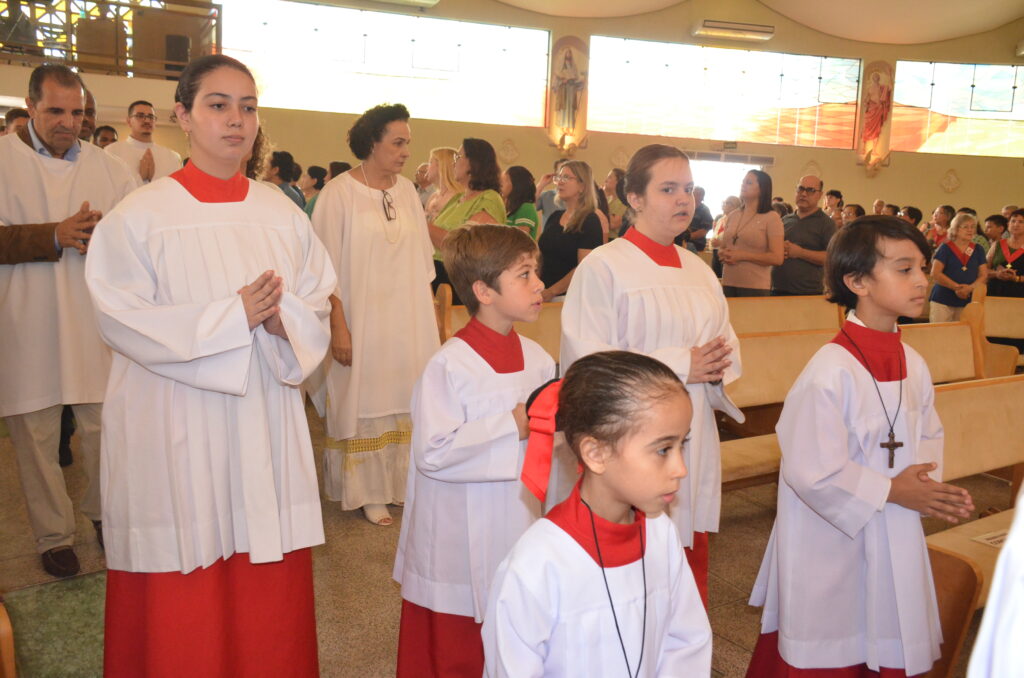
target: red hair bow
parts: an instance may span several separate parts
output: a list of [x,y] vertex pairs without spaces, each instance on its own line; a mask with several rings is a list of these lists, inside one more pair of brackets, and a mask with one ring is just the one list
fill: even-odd
[[553,380],[542,388],[528,407],[529,425],[530,433],[521,478],[526,487],[543,503],[546,497],[551,468],[559,396],[562,384],[562,380]]

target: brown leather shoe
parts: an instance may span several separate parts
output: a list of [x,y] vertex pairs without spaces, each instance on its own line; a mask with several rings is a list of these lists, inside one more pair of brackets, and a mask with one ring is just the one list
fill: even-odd
[[105,551],[104,539],[102,529],[102,521],[92,521],[100,548]]
[[80,569],[80,565],[77,557],[71,546],[60,546],[49,550],[41,554],[41,558],[42,564],[46,572],[55,577],[62,578],[69,577],[79,573]]

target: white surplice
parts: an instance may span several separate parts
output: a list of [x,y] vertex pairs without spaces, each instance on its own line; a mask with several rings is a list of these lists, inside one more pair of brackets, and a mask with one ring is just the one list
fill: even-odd
[[[972,650],[967,678],[1024,678],[1024,590],[1024,518],[1018,507],[1008,538],[1002,547],[986,603],[986,607],[980,630]],[[1016,506],[1021,508],[1023,495],[1018,497]]]
[[103,149],[108,153],[123,160],[137,181],[142,184],[143,180],[139,172],[139,164],[146,150],[151,150],[154,161],[154,172],[150,181],[154,181],[165,176],[169,175],[182,167],[182,160],[180,155],[171,149],[151,142],[142,142],[129,136],[124,140],[112,143]]
[[[563,304],[560,370],[563,375],[578,358],[600,351],[625,350],[645,354],[666,364],[685,383],[689,374],[691,349],[723,336],[733,351],[728,357],[732,362],[720,384],[687,384],[694,411],[689,440],[684,452],[688,476],[681,481],[678,494],[670,512],[685,546],[692,546],[692,533],[718,531],[721,499],[721,466],[720,443],[713,410],[721,410],[738,421],[743,421],[743,415],[724,393],[724,386],[740,377],[741,367],[738,341],[729,321],[728,308],[720,285],[710,268],[694,254],[677,246],[682,268],[660,266],[627,239],[620,238],[594,250],[577,268]],[[576,460],[564,455],[557,459],[558,487],[552,487],[557,502],[566,497],[576,479]]]
[[[889,426],[870,374],[846,348],[831,342],[817,351],[789,392],[776,430],[782,452],[776,520],[749,604],[763,606],[762,633],[779,632],[779,652],[786,663],[797,668],[834,668],[866,663],[870,669],[905,668],[908,675],[926,672],[940,655],[941,631],[929,559],[919,513],[887,501],[892,478],[909,465],[934,462],[940,466],[930,476],[940,481],[944,432],[934,407],[934,391],[927,365],[918,353],[905,345],[907,377],[903,382],[902,404],[893,430],[904,446],[896,452],[894,468],[888,467],[889,453],[879,445],[888,439]],[[899,401],[899,380],[877,383],[891,418]]]
[[[485,675],[489,678],[590,678],[619,677],[627,674],[622,645],[626,648],[630,669],[636,673],[641,644],[644,649],[639,676],[705,677],[710,676],[712,637],[708,619],[680,543],[675,525],[664,515],[647,520],[644,566],[639,559],[625,566],[606,568],[607,592],[599,564],[566,532],[548,519],[538,520],[518,541],[495,575],[482,633],[485,653]],[[621,644],[608,599],[610,590],[622,638]],[[644,567],[646,571],[646,636],[640,635],[644,624]]]
[[433,254],[423,210],[414,184],[400,175],[390,191],[397,219],[386,220],[382,191],[369,188],[346,173],[327,183],[318,198],[311,223],[323,242],[338,274],[337,297],[341,300],[353,345],[352,366],[344,366],[327,356],[323,371],[312,379],[308,387],[312,394],[326,393],[326,428],[328,443],[324,453],[325,491],[329,498],[341,501],[343,509],[355,509],[367,503],[386,503],[404,498],[408,458],[407,443],[366,451],[344,451],[331,446],[337,441],[392,435],[387,423],[378,428],[377,422],[393,422],[408,415],[413,386],[439,345],[437,323],[429,284],[434,275]]
[[520,336],[524,358],[523,371],[499,374],[464,340],[452,337],[429,362],[413,393],[412,410],[414,424],[406,504],[393,575],[402,586],[402,598],[437,612],[466,616],[482,622],[492,576],[514,543],[541,514],[540,503],[519,480],[527,443],[521,440],[512,410],[519,403],[524,403],[533,391],[555,376],[555,362],[536,342]]
[[[0,417],[29,413],[59,404],[101,403],[110,367],[110,352],[99,336],[83,273],[87,258],[69,247],[57,262],[36,262],[0,266],[0,358]],[[122,162],[108,156],[98,147],[84,143],[75,162],[42,156],[13,133],[0,139],[0,225],[60,222],[78,212],[83,202],[106,214],[137,185]]]
[[[173,178],[163,178],[133,193],[99,224],[89,252],[86,279],[96,304],[101,333],[115,351],[103,416],[101,477],[107,564],[112,569],[141,572],[191,571],[237,552],[247,552],[252,563],[280,561],[284,553],[324,542],[314,460],[304,409],[297,386],[320,364],[329,345],[328,297],[337,284],[332,265],[303,212],[268,188],[251,181],[244,202],[201,203]],[[289,341],[269,334],[261,325],[251,332],[238,290],[271,268],[284,282],[280,313]]]

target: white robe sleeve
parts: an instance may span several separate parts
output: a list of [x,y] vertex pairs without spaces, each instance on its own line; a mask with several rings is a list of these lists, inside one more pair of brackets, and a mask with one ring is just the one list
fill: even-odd
[[135,241],[121,213],[113,212],[98,224],[86,260],[85,277],[95,307],[100,333],[111,347],[152,372],[193,387],[241,396],[246,392],[253,341],[240,296],[236,295],[206,304],[161,305],[157,303],[157,275],[141,242]]
[[[998,560],[982,623],[970,659],[967,678],[1021,678],[1024,674],[1024,645],[1020,642],[1024,635],[1024,519],[1018,512]],[[1021,505],[1022,495],[1016,504]]]
[[[781,472],[784,479],[807,505],[825,520],[850,537],[855,537],[885,504],[891,483],[888,477],[851,460],[848,449],[849,432],[844,422],[844,414],[839,404],[841,394],[836,392],[840,385],[825,383],[813,374],[804,374],[788,395],[776,429],[783,457]],[[813,360],[807,369],[814,370]]]
[[412,443],[413,459],[418,470],[432,479],[448,482],[469,483],[515,480],[519,475],[521,447],[517,425],[511,411],[495,413],[477,420],[467,421],[456,386],[441,354],[437,354],[428,364],[414,391],[411,408],[413,422]]
[[921,371],[922,389],[925,394],[925,400],[922,414],[921,433],[921,438],[915,463],[936,463],[936,469],[929,473],[929,477],[938,482],[942,482],[944,441],[944,430],[940,419],[934,405],[935,393],[930,374],[925,366]]
[[481,633],[483,641],[485,660],[485,678],[543,678],[547,644],[550,639],[555,622],[548,605],[541,604],[519,578],[507,569],[507,559],[499,568],[493,581],[491,598]]
[[304,219],[295,219],[294,223],[303,247],[304,259],[293,290],[285,290],[280,303],[280,316],[288,336],[287,340],[270,334],[261,326],[256,329],[255,336],[260,350],[273,372],[275,379],[284,384],[299,385],[322,363],[330,344],[329,316],[330,308],[329,297],[337,285],[333,267],[321,242],[313,234],[308,222]]
[[[577,268],[567,292],[561,316],[562,326],[562,336],[560,362],[563,375],[572,363],[585,356],[597,352],[615,350],[631,350],[620,345],[618,337],[618,320],[616,306],[611,302],[614,293],[612,273],[604,261],[588,256]],[[664,363],[685,381],[690,369],[690,347],[662,347],[653,351],[649,356]]]
[[[682,556],[671,591],[671,610],[661,655],[658,659],[658,676],[711,676],[712,646],[712,633],[708,617],[687,560]],[[672,530],[674,550],[679,554],[683,551],[673,524]]]

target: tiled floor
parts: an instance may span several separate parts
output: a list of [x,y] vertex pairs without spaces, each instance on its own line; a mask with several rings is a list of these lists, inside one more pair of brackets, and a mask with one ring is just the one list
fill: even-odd
[[[327,543],[313,551],[322,675],[328,678],[381,678],[394,675],[400,600],[398,587],[390,578],[402,511],[392,509],[397,521],[389,528],[375,527],[363,519],[360,512],[342,512],[326,501],[323,505]],[[727,493],[723,499],[721,532],[711,539],[710,617],[715,636],[713,668],[715,676],[730,678],[743,676],[759,631],[759,611],[746,605],[774,519],[775,489],[774,484]],[[9,440],[0,438],[0,591],[8,591],[53,581],[41,568],[33,546]],[[972,492],[978,509],[1007,507],[1010,500],[1009,485],[991,477],[975,477],[961,483]],[[80,515],[76,548],[83,565],[83,573],[99,571],[104,565],[91,525]],[[78,633],[83,624],[98,625],[101,621],[94,612],[87,620],[67,619],[64,642],[50,646],[50,652],[76,656],[76,637],[94,644],[96,635]],[[80,463],[75,463],[65,473],[73,497],[79,497],[85,485]],[[310,422],[315,444],[322,438],[321,425],[314,419]],[[43,664],[59,665],[60,657],[48,656]],[[96,667],[81,675],[98,675]],[[938,526],[927,523],[926,531],[934,531]],[[43,676],[24,671],[25,678]],[[94,647],[82,654],[96,655]],[[964,654],[966,659],[973,633]]]

